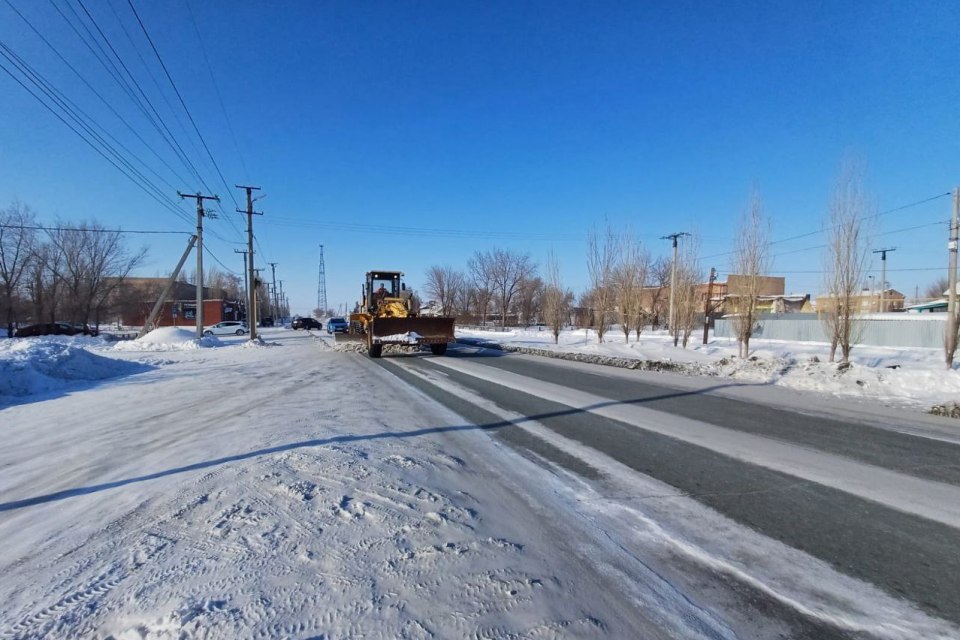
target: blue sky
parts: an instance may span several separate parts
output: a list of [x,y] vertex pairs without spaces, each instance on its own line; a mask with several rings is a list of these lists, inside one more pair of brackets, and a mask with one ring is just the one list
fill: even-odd
[[[134,1],[136,6],[230,188],[237,183],[259,184],[267,195],[255,224],[263,263],[274,261],[296,312],[306,313],[316,304],[318,245],[324,244],[330,305],[354,302],[365,270],[399,268],[417,288],[430,264],[464,265],[471,252],[499,246],[530,252],[541,264],[553,248],[569,284],[578,291],[586,287],[585,233],[605,221],[639,236],[655,255],[669,250],[663,234],[685,230],[699,234],[705,266],[726,274],[736,223],[754,185],[763,197],[776,239],[819,229],[842,158],[853,155],[865,162],[877,212],[949,192],[958,182],[960,83],[953,77],[960,64],[955,32],[959,4],[862,2],[728,3],[403,2],[377,3]],[[153,156],[8,6],[0,1],[0,38],[170,183],[152,178],[165,192],[204,190],[53,8],[73,19],[86,7],[151,98],[210,188],[222,197],[223,217],[208,222],[208,247],[226,265],[239,271],[243,221],[178,104],[125,0],[10,0],[178,173]],[[34,207],[43,221],[92,219],[132,229],[190,230],[188,224],[149,198],[34,101],[22,88],[0,72],[0,204],[18,198]],[[946,225],[927,226],[950,217],[950,197],[877,217],[875,246],[897,246],[888,263],[891,285],[909,294],[946,272]],[[786,275],[789,290],[817,293],[821,268],[820,235],[775,245],[775,273]],[[168,271],[175,264],[185,237],[139,236],[129,241],[151,245],[145,276]],[[448,234],[409,231],[424,228],[453,230]],[[385,226],[405,228],[402,234],[384,233]],[[225,118],[210,72],[225,102]],[[177,205],[191,217],[190,203]]]

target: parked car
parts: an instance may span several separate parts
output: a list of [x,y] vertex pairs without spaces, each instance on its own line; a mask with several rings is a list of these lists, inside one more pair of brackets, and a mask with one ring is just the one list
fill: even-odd
[[293,320],[290,327],[295,330],[302,329],[323,329],[323,325],[317,320],[311,317],[298,317]]
[[98,331],[83,323],[73,323],[61,321],[50,323],[39,323],[21,327],[14,333],[15,337],[30,337],[46,335],[65,335],[69,336],[80,335],[89,335],[94,336],[98,335]]
[[341,333],[347,333],[349,329],[349,323],[343,318],[331,318],[327,323],[326,329],[328,334]]
[[224,321],[208,327],[204,328],[203,334],[207,336],[222,335],[235,335],[239,336],[249,333],[249,328],[245,323],[238,321]]
[[260,321],[260,326],[265,327],[273,327],[275,323],[273,317],[263,317]]

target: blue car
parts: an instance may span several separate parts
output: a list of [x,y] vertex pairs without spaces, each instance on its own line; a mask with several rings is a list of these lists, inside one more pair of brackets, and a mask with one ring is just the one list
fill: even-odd
[[348,322],[343,318],[332,318],[327,322],[326,329],[328,334],[341,333],[347,333],[349,328]]

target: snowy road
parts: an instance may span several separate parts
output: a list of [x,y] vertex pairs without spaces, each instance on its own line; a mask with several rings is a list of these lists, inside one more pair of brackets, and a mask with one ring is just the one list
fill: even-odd
[[[910,431],[825,421],[740,401],[725,395],[639,384],[634,372],[610,372],[518,356],[488,358],[476,349],[457,350],[448,358],[387,358],[379,362],[331,350],[323,340],[305,333],[275,330],[265,336],[274,346],[244,349],[239,341],[219,348],[172,352],[109,352],[109,356],[139,363],[138,373],[0,406],[0,539],[0,638],[477,637],[747,638],[804,637],[958,638],[956,602],[956,448],[941,423],[910,425]],[[894,485],[885,501],[869,494],[879,480]],[[848,460],[844,470],[804,462]],[[716,428],[736,434],[739,454]]]

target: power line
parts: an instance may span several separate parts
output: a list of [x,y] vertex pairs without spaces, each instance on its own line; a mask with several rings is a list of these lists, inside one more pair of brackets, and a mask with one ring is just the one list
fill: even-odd
[[6,44],[0,41],[0,54],[18,69],[27,79],[50,99],[68,116],[78,125],[86,131],[102,147],[111,153],[116,160],[122,164],[142,182],[154,190],[159,198],[166,200],[164,192],[145,176],[122,154],[102,137],[95,129],[100,129],[138,162],[149,169],[144,161],[121,143],[114,138],[100,125],[55,87],[18,55]]
[[[929,197],[918,201],[903,205],[864,217],[864,220],[874,219],[885,215],[917,206],[951,195],[951,192],[944,193]],[[776,240],[769,243],[772,245],[783,243],[812,236],[832,230],[836,226],[832,226],[809,232]],[[732,255],[736,251],[725,252],[703,256],[703,259]]]
[[191,233],[179,231],[144,230],[105,229],[84,227],[52,227],[36,225],[18,225],[0,224],[0,228],[51,231],[79,231],[95,233],[139,234],[148,235],[192,235]]
[[225,106],[222,96],[215,78],[207,52],[191,6],[190,0],[184,0],[187,7],[190,18],[195,30],[203,57],[222,112],[243,170],[245,180],[249,181],[249,176],[244,156],[241,149],[231,121]]
[[210,247],[205,246],[204,249],[205,253],[208,255],[224,269],[228,272],[233,275],[240,276],[242,274],[226,266],[209,248]]
[[184,218],[186,214],[158,196],[147,187],[129,173],[102,150],[71,124],[52,107],[33,91],[5,65],[0,61],[0,67],[33,97],[59,120],[119,171],[157,202],[170,210],[179,217]]
[[[51,5],[112,78],[139,110],[173,152],[179,161],[206,187],[205,183],[199,173],[148,98],[140,91],[154,115],[149,112],[146,105],[137,96],[130,85],[120,73],[118,68],[109,57],[90,30],[73,9],[71,5],[67,4],[77,21],[87,34],[85,38],[74,23],[60,8],[53,0],[49,0]],[[88,36],[93,43],[87,41]]]
[[239,204],[229,187],[223,175],[197,125],[184,100],[159,52],[134,6],[132,0],[127,0],[128,3],[152,49],[178,99],[194,129],[216,170],[224,186],[237,208],[239,208]]

